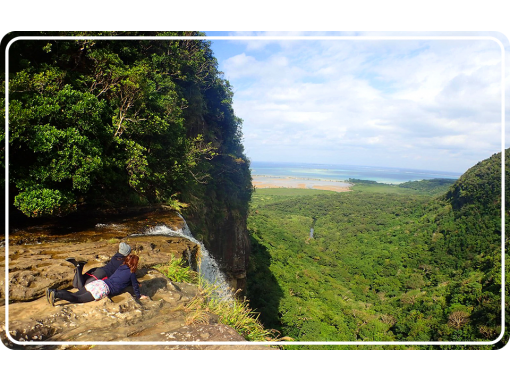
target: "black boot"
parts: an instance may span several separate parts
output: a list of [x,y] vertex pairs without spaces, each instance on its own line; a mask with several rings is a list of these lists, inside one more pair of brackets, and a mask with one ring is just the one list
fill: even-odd
[[79,265],[78,264],[78,262],[74,259],[76,258],[66,258],[65,260],[69,262],[75,266]]
[[76,268],[79,265],[83,266],[82,267],[88,262],[86,261],[78,261],[74,258],[66,258],[65,260],[69,262],[75,266]]

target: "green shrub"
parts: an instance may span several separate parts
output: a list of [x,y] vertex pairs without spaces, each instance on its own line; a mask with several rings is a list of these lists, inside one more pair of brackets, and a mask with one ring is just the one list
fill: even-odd
[[176,259],[172,257],[172,260],[168,264],[164,265],[159,265],[155,267],[158,270],[171,280],[176,282],[195,283],[195,285],[198,281],[198,273],[192,271],[190,267],[184,264],[183,260]]
[[60,215],[68,213],[76,208],[75,200],[71,194],[57,190],[44,188],[42,189],[36,189],[22,192],[15,197],[14,205],[20,209],[24,214],[30,217],[34,217],[54,215]]

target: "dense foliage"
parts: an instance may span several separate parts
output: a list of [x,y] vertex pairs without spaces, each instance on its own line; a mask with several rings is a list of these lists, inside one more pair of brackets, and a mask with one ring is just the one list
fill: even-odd
[[[257,190],[253,197],[249,220],[253,246],[248,281],[248,297],[259,312],[266,327],[280,330],[284,334],[301,341],[444,341],[449,342],[492,341],[500,335],[501,326],[501,155],[496,155],[472,168],[446,191],[444,186],[448,181],[409,183],[402,187],[363,182],[355,184],[352,192],[336,193],[310,193],[306,190]],[[436,186],[445,191],[438,198]]]
[[398,185],[399,187],[412,189],[420,191],[425,191],[432,195],[444,194],[448,190],[451,185],[455,183],[455,180],[451,179],[443,179],[440,178],[436,179],[415,181],[411,181],[403,183]]
[[[164,202],[179,208],[191,204],[191,212],[198,209],[205,193],[212,194],[213,201],[235,203],[245,210],[252,191],[249,163],[244,155],[241,140],[241,120],[235,116],[232,107],[232,89],[219,71],[209,43],[204,40],[135,40],[53,39],[49,37],[41,40],[17,40],[9,48],[9,187],[12,205],[29,217],[63,215],[81,208],[142,204]],[[107,33],[126,37],[147,36],[198,36],[196,32],[134,33]],[[53,36],[66,34],[43,32],[30,35]],[[81,32],[72,34],[86,36],[106,34]]]

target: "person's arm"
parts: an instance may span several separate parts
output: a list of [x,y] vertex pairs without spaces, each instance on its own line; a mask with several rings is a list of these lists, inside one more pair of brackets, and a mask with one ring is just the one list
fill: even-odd
[[147,296],[143,295],[141,295],[139,287],[139,284],[137,280],[136,275],[135,273],[131,273],[131,280],[132,286],[134,290],[135,294],[138,299],[141,299],[148,298]]

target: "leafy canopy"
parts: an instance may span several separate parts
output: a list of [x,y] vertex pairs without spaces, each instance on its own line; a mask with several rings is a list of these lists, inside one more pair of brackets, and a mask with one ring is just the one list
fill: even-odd
[[[166,202],[182,207],[214,188],[218,198],[229,197],[245,207],[251,194],[249,163],[244,155],[241,140],[241,120],[234,115],[232,104],[233,93],[228,82],[222,78],[208,41],[202,40],[96,40],[91,39],[55,40],[48,36],[48,40],[18,40],[12,44],[9,53],[9,163],[11,204],[28,217],[63,215],[81,208]],[[196,32],[135,33],[127,32],[121,35],[198,36]],[[225,173],[221,180],[214,180],[218,172]],[[104,35],[109,33],[97,32],[80,35]],[[41,36],[56,35],[42,32]]]

